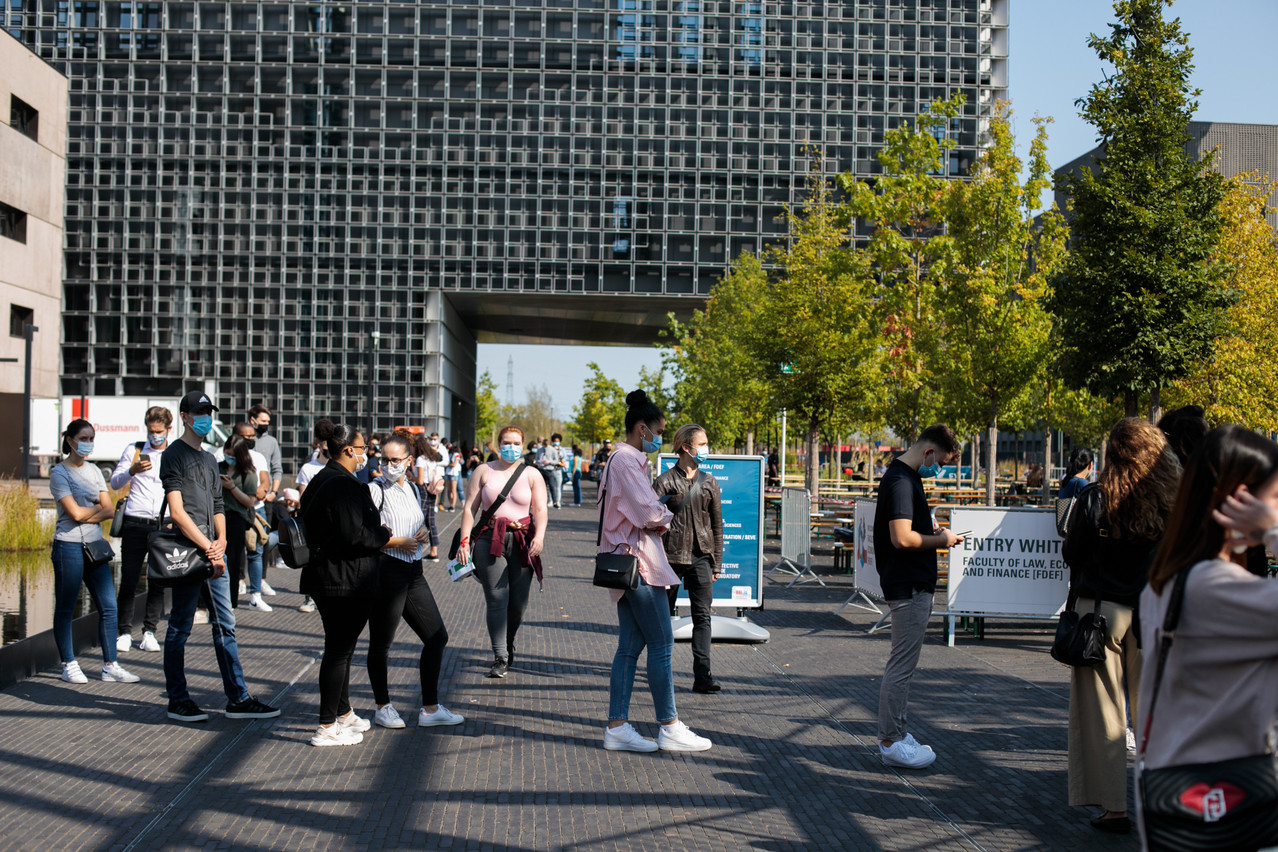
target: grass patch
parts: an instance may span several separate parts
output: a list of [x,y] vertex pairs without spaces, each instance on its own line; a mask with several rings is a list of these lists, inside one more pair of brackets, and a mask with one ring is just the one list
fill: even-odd
[[37,512],[39,500],[25,488],[15,486],[6,488],[0,487],[0,551],[25,551],[49,548],[54,534],[55,522],[52,518],[42,523]]

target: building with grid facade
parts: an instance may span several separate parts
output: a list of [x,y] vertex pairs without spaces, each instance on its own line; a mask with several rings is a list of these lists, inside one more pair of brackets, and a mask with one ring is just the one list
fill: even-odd
[[3,25],[67,73],[71,81],[63,375],[71,388],[90,372],[100,393],[169,394],[208,384],[229,412],[263,400],[274,407],[284,442],[296,450],[315,416],[333,413],[382,429],[409,422],[464,435],[473,415],[476,341],[651,343],[671,310],[685,316],[700,303],[732,255],[762,248],[782,234],[781,206],[794,200],[807,170],[806,145],[820,147],[829,170],[873,175],[884,133],[939,98],[966,93],[948,171],[961,175],[973,158],[984,122],[1006,89],[1008,0],[845,0],[841,2],[744,2],[740,0],[540,0],[536,2],[100,2],[93,0],[9,0]]

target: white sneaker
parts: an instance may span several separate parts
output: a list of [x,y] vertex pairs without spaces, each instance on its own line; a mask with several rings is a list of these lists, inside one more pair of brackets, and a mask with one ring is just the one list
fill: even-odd
[[708,750],[712,747],[711,741],[707,738],[697,735],[683,723],[678,720],[670,724],[661,724],[658,739],[658,746],[663,750],[669,751],[696,752]]
[[1134,732],[1132,728],[1128,727],[1126,730],[1126,750],[1130,753],[1135,753],[1136,749],[1136,744]]
[[919,769],[927,767],[935,761],[936,755],[930,747],[920,745],[916,742],[911,742],[903,739],[894,743],[890,748],[884,748],[880,743],[879,747],[881,758],[885,765],[904,768]]
[[140,681],[139,677],[130,673],[119,665],[117,661],[103,666],[101,673],[101,680],[105,682],[110,682],[133,683]]
[[261,594],[253,594],[247,606],[251,609],[262,612],[269,612],[273,611],[273,607],[265,603],[262,599]]
[[208,614],[207,610],[197,608],[194,614],[192,623],[193,625],[208,624]]
[[604,749],[609,750],[616,750],[642,752],[652,752],[658,750],[658,742],[642,737],[628,722],[615,728],[607,728],[604,737]]
[[378,708],[374,715],[374,722],[379,726],[390,729],[402,729],[406,727],[406,724],[400,716],[392,704],[388,704],[383,707]]
[[299,608],[300,612],[307,613],[316,612],[316,606],[314,601],[310,596],[306,596],[302,604]]
[[930,752],[934,750],[928,745],[924,745],[918,742],[912,735],[913,734],[907,732],[903,740],[913,746]]
[[345,715],[337,718],[337,724],[342,727],[348,730],[360,733],[367,731],[371,728],[371,724],[369,720],[359,716],[352,710]]
[[161,648],[154,633],[150,631],[145,631],[139,645],[140,650],[150,652],[159,652]]
[[450,712],[444,705],[439,704],[433,713],[428,713],[423,709],[419,710],[418,727],[451,726],[460,724],[465,721],[463,716]]
[[132,638],[130,634],[120,634],[117,638],[117,651],[122,653],[131,651],[132,646]]
[[276,596],[277,592],[263,579],[260,584],[261,590],[261,594],[264,596]]
[[89,681],[82,671],[77,661],[72,661],[67,663],[63,663],[62,670],[61,679],[66,682],[76,684],[85,684]]
[[238,594],[242,596],[243,595],[247,594],[247,586],[246,581],[240,580],[238,583]]
[[[289,568],[282,557],[277,556],[274,563],[273,567],[282,570]],[[263,588],[265,591],[266,585],[265,580],[263,583]],[[270,594],[274,594],[273,590]]]
[[362,742],[363,734],[339,724],[334,724],[329,726],[319,726],[310,740],[310,745],[319,747],[353,745]]

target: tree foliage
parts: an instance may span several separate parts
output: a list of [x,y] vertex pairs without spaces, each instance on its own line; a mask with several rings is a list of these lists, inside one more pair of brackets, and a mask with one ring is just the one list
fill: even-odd
[[1252,175],[1241,175],[1228,183],[1227,193],[1221,205],[1224,222],[1216,258],[1229,270],[1222,286],[1236,300],[1226,314],[1226,330],[1211,355],[1200,361],[1175,389],[1174,401],[1204,405],[1210,419],[1218,423],[1239,423],[1254,429],[1278,432],[1278,375],[1273,368],[1273,353],[1278,351],[1278,275],[1278,246],[1265,214],[1272,212],[1267,200],[1278,187],[1278,183]]
[[587,366],[591,372],[585,383],[582,397],[575,407],[570,427],[578,440],[595,444],[621,435],[624,426],[625,404],[625,393],[618,382],[605,376],[596,362],[588,362]]
[[1057,282],[1052,302],[1060,323],[1064,377],[1072,387],[1085,388],[1103,396],[1125,398],[1128,413],[1133,415],[1140,395],[1148,392],[1156,403],[1159,391],[1211,355],[1213,342],[1221,330],[1226,297],[1215,258],[1221,220],[1218,205],[1223,196],[1223,178],[1209,170],[1210,156],[1200,161],[1186,152],[1186,126],[1196,109],[1197,91],[1189,85],[1193,54],[1178,19],[1166,21],[1162,13],[1169,0],[1118,0],[1114,5],[1116,18],[1107,36],[1091,35],[1089,45],[1116,70],[1079,101],[1082,116],[1096,128],[1103,152],[1095,167],[1062,179],[1073,205],[1071,259]]
[[476,444],[481,446],[496,439],[496,430],[500,427],[499,418],[501,406],[496,394],[497,384],[486,369],[478,378],[476,390]]

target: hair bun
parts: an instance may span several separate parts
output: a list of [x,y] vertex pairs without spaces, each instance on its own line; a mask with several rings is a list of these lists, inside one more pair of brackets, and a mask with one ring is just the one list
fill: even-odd
[[644,405],[649,402],[648,396],[644,390],[639,389],[629,393],[626,397],[625,401],[628,407],[636,407]]
[[322,418],[315,423],[314,432],[316,439],[326,441],[334,435],[336,428],[331,419],[326,418]]

